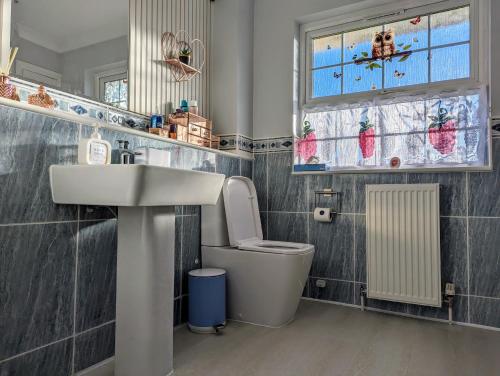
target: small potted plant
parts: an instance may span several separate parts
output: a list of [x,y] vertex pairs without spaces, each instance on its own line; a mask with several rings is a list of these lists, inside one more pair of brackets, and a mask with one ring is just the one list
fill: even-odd
[[190,65],[191,61],[192,51],[192,49],[188,42],[183,41],[179,43],[179,61],[185,64]]

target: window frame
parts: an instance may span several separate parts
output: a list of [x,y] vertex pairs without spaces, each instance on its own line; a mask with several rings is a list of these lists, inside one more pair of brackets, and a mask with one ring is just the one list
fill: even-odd
[[[438,2],[425,0],[420,0],[417,5],[410,8],[404,8],[408,1],[393,2],[385,6],[370,7],[356,12],[350,12],[347,16],[340,16],[317,22],[302,24],[300,28],[300,99],[301,109],[315,107],[319,105],[334,105],[344,103],[353,103],[361,101],[369,101],[378,97],[382,98],[396,94],[410,95],[429,90],[453,90],[459,88],[469,88],[484,84],[489,85],[489,58],[479,51],[487,51],[490,37],[480,30],[481,20],[487,12],[480,12],[479,0],[447,0]],[[470,5],[470,77],[468,78],[384,89],[364,92],[312,98],[312,47],[314,38],[353,31],[413,18],[425,14],[436,13]]]
[[[96,80],[98,81],[98,85],[99,99],[101,102],[122,110],[124,109],[115,104],[120,103],[124,101],[117,102],[113,102],[115,103],[105,101],[105,84],[111,82],[126,80],[128,79],[128,73],[125,71],[116,72],[118,71],[111,71],[101,74],[103,75],[96,76]],[[127,109],[129,102],[128,96],[128,92],[126,101]]]

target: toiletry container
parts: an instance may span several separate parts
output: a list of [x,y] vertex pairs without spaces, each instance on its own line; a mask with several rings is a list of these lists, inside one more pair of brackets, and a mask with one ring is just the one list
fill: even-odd
[[112,149],[111,144],[107,141],[101,139],[101,135],[99,134],[98,127],[96,126],[90,138],[86,138],[82,139],[79,143],[78,150],[78,163],[84,165],[105,165],[111,163],[111,153]]
[[188,279],[189,287],[189,303],[188,326],[191,331],[201,333],[213,333],[225,326],[226,320],[226,271],[222,269],[208,268],[204,269],[198,269],[190,271]]
[[191,114],[198,115],[198,104],[196,100],[190,100],[189,105],[189,111]]
[[142,147],[135,150],[134,155],[135,153],[134,162],[135,164],[144,165],[151,165],[165,167],[171,167],[171,150],[163,150],[152,148],[146,147]]

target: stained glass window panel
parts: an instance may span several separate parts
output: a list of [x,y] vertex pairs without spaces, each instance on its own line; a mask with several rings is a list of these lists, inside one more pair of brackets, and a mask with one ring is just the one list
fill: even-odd
[[436,82],[448,80],[452,80],[466,78],[470,77],[470,46],[467,44],[433,49],[431,52],[431,78],[432,82]]
[[428,48],[428,24],[429,20],[428,16],[420,16],[414,18],[401,21],[385,25],[385,30],[394,32],[395,44],[397,51],[411,51]]
[[342,35],[335,35],[319,38],[313,39],[313,68],[317,68],[322,67],[336,65],[341,63],[342,55]]
[[431,40],[431,46],[439,46],[443,45],[469,41],[470,37],[469,7],[460,8],[445,12],[434,14],[430,16]]
[[382,68],[375,68],[372,70],[368,69],[365,65],[352,64],[344,65],[344,72],[343,93],[347,94],[363,92],[374,90],[378,90],[382,88]]
[[[311,98],[344,95],[421,85],[470,77],[471,64],[470,49],[470,30],[469,7],[464,7],[430,15],[422,15],[400,21],[313,39],[312,67],[311,76],[312,83]],[[330,67],[335,64],[335,70],[330,71],[338,82],[334,81],[328,71],[316,72],[320,67]],[[338,86],[339,82],[341,86],[340,92]]]
[[341,94],[342,78],[342,67],[337,67],[333,68],[329,68],[314,70],[313,73],[313,83],[312,94],[313,98],[320,97],[332,96]]
[[426,51],[414,52],[405,59],[401,57],[396,57],[389,61],[385,62],[385,72],[384,79],[385,81],[384,88],[390,88],[407,86],[428,83],[428,56],[429,52],[425,50]]
[[357,59],[365,57],[372,57],[372,41],[376,32],[382,30],[382,27],[373,27],[354,31],[346,33],[344,33],[344,63],[348,63],[352,62]]

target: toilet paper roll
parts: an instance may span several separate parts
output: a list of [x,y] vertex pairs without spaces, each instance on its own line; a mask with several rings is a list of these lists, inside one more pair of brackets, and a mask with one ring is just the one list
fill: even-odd
[[314,220],[320,222],[332,222],[331,209],[329,208],[315,208],[314,213]]

